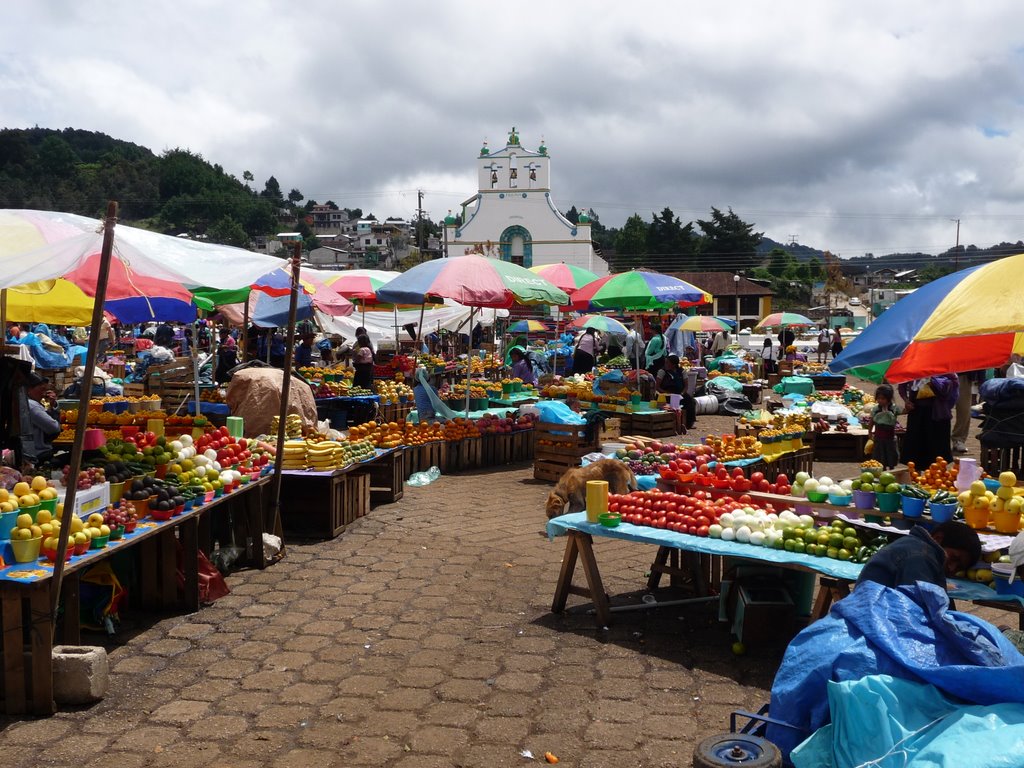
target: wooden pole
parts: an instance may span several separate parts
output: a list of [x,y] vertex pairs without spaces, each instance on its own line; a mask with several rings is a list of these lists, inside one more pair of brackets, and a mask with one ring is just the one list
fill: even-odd
[[[70,460],[68,480],[58,541],[56,559],[50,584],[50,615],[55,618],[59,600],[66,553],[77,492],[77,481],[81,466],[85,432],[87,428],[92,386],[92,376],[98,356],[98,348],[104,313],[104,306],[111,261],[117,212],[117,202],[109,201],[104,224],[104,230],[85,365],[79,401],[75,435]],[[56,621],[52,621],[51,625],[56,632]]]
[[243,324],[241,338],[242,343],[241,348],[241,355],[238,362],[243,362],[247,361],[248,334],[249,318],[249,311],[248,296],[243,304]]
[[470,388],[471,366],[473,351],[473,341],[472,337],[473,321],[475,307],[471,307],[469,319],[469,328],[470,332],[467,353],[466,391],[466,414],[468,419],[470,411]]
[[0,292],[0,334],[2,334],[2,341],[0,341],[0,347],[6,343],[6,337],[7,331],[6,326],[7,304],[7,289],[2,289]]
[[[282,538],[282,525],[280,511],[280,497],[282,464],[284,456],[285,428],[289,402],[298,298],[300,288],[300,272],[302,241],[296,241],[292,258],[292,274],[284,366],[274,471],[271,484],[270,497],[271,520],[267,530]],[[262,550],[262,542],[256,543]]]
[[414,358],[420,352],[421,344],[421,330],[423,326],[425,309],[425,296],[424,300],[421,304],[421,311],[419,321],[417,328],[415,343],[415,348],[413,356]]

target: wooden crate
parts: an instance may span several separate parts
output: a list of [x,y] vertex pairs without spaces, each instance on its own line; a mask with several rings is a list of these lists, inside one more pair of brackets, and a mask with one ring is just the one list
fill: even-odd
[[535,479],[557,482],[568,469],[581,465],[581,458],[589,453],[600,450],[600,444],[597,438],[592,439],[587,436],[586,429],[582,426],[545,423],[541,422],[535,425],[535,436],[534,475]]
[[404,451],[404,473],[406,481],[414,473],[428,470],[432,466],[436,466],[442,471],[446,471],[447,461],[447,443],[443,441],[434,441],[415,446],[407,446]]
[[128,397],[140,397],[149,394],[147,385],[143,382],[134,382],[123,385],[123,394]]
[[413,403],[400,404],[402,403],[393,403],[379,406],[379,421],[384,422],[400,422],[405,420],[414,408]]
[[1002,471],[1012,471],[1020,477],[1024,475],[1024,446],[1020,446],[1005,448],[988,447],[983,444],[981,449],[980,462],[983,469],[989,474],[996,478]]
[[503,466],[514,462],[514,432],[506,434],[486,434],[481,437],[481,467]]
[[298,473],[285,472],[282,477],[280,506],[283,530],[286,536],[305,539],[329,539],[340,535],[349,523],[369,512],[370,478],[368,472],[349,469],[336,471],[330,474]]
[[651,437],[669,437],[677,435],[675,412],[666,411],[653,414],[624,414],[621,418],[621,433]]
[[368,473],[370,480],[370,504],[392,503],[402,498],[404,494],[405,472],[405,452],[401,449],[395,449],[370,463]]
[[7,582],[0,584],[0,628],[2,632],[2,686],[4,695],[3,710],[6,714],[15,715],[30,713],[36,715],[50,715],[54,712],[51,661],[52,647],[49,598],[49,581],[30,584],[18,584]]
[[447,470],[441,470],[451,473],[476,469],[482,467],[483,447],[481,437],[465,438],[461,440],[448,443],[446,460]]
[[513,452],[513,462],[517,462],[532,461],[535,454],[535,436],[533,428],[513,432],[512,438]]
[[814,441],[814,460],[825,462],[860,462],[865,459],[864,448],[867,439],[866,434],[834,432],[816,433]]

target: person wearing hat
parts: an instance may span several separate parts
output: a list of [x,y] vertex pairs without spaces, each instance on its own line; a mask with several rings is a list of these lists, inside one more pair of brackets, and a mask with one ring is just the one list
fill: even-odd
[[28,376],[25,386],[28,402],[30,429],[25,431],[32,436],[23,447],[25,459],[34,466],[52,455],[52,442],[60,433],[60,425],[56,418],[56,408],[47,410],[42,401],[48,390],[49,380],[32,371]]
[[512,362],[511,371],[512,378],[520,378],[524,384],[536,386],[537,378],[535,373],[524,349],[518,346],[514,346],[508,351]]

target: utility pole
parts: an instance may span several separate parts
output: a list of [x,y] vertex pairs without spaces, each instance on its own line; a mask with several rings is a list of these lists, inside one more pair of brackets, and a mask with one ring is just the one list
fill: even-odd
[[420,254],[421,261],[424,261],[424,253],[422,227],[423,221],[423,210],[422,206],[423,194],[423,190],[417,190],[418,203],[417,208],[417,244]]

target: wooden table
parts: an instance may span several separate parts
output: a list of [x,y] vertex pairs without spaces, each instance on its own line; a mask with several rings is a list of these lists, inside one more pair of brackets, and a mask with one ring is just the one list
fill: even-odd
[[[49,606],[53,567],[42,560],[26,564],[16,564],[0,569],[0,611],[3,711],[8,714],[53,715],[52,649],[55,636],[58,643],[77,644],[80,640],[79,609],[80,576],[92,566],[127,550],[137,555],[138,575],[137,603],[144,609],[194,612],[200,609],[198,551],[211,552],[215,514],[236,507],[243,512],[234,523],[236,530],[246,528],[246,553],[262,568],[263,494],[270,478],[264,478],[165,522],[143,518],[134,532],[109,543],[107,547],[72,557],[65,567],[61,592],[63,612],[59,625]],[[183,586],[178,583],[179,547],[181,551]]]

